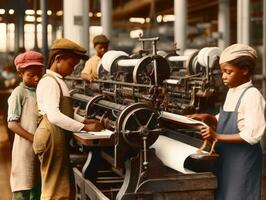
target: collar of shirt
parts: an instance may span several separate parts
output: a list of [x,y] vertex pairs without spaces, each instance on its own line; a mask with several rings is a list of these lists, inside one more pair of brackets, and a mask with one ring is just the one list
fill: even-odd
[[37,89],[33,87],[30,87],[24,84],[26,83],[22,82],[21,81],[20,86],[21,86],[25,88],[26,89],[30,90],[31,91],[35,91]]
[[244,90],[248,87],[252,85],[251,81],[250,81],[246,83],[245,83],[234,88],[230,88],[228,91],[227,96],[226,94],[226,99],[223,107],[225,111],[234,111],[239,98],[240,98],[240,96]]
[[49,74],[53,75],[61,79],[63,79],[63,77],[58,73],[48,69],[47,68],[46,73]]
[[232,88],[229,89],[230,92],[236,92],[242,90],[243,90],[248,87],[252,85],[252,83],[253,82],[249,81],[236,87]]

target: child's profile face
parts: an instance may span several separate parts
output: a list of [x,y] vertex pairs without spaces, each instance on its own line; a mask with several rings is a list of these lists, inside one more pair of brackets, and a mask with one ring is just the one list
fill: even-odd
[[73,72],[74,68],[78,63],[79,65],[80,60],[81,59],[75,56],[70,56],[72,57],[66,57],[58,59],[57,70],[58,73],[64,77],[69,75]]
[[25,85],[29,87],[33,87],[36,88],[38,83],[41,78],[43,74],[43,72],[42,67],[38,66],[30,66],[26,68],[21,72],[21,74],[22,80]]
[[97,56],[99,56],[101,59],[102,57],[108,50],[108,44],[104,43],[98,43],[100,44],[96,44],[95,47],[96,52]]
[[227,63],[224,63],[220,65],[221,70],[222,74],[222,79],[225,85],[229,87],[230,88],[236,87],[249,81],[249,73],[248,67],[241,68],[231,64]]

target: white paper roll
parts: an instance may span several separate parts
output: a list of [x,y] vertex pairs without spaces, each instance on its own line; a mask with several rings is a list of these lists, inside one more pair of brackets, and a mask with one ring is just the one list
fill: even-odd
[[[198,61],[200,64],[201,65],[206,67],[210,67],[210,68],[213,67],[214,64],[216,60],[220,58],[219,57],[221,53],[222,52],[220,48],[216,47],[206,47],[201,50],[200,51],[198,55]],[[209,60],[209,66],[208,65],[208,58]]]
[[128,54],[122,51],[119,51],[111,50],[107,52],[103,55],[102,60],[102,65],[105,70],[109,72],[110,72],[111,68],[111,67],[113,63],[118,57],[123,56],[128,56]]
[[195,173],[195,172],[185,168],[184,167],[185,160],[192,154],[196,153],[198,149],[197,148],[178,141],[165,136],[160,135],[158,139],[156,141],[150,148],[154,148],[156,152],[156,156],[168,167],[172,169],[176,170],[182,173],[187,174]]

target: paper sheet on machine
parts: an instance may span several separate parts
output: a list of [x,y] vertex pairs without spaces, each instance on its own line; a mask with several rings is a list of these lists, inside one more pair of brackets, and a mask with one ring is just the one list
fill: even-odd
[[163,118],[179,122],[186,124],[192,124],[190,125],[197,124],[207,126],[204,122],[200,121],[190,118],[187,117],[182,115],[171,113],[163,111],[162,113],[161,111],[161,117],[163,117]]
[[[194,172],[185,168],[184,167],[185,160],[192,154],[198,153],[197,152],[198,148],[195,147],[170,138],[162,135],[160,135],[158,139],[156,141],[151,147],[151,148],[155,148],[157,157],[167,166],[173,169],[185,174],[194,173],[196,172]],[[203,122],[189,118],[184,116],[163,111],[161,114],[161,117],[186,124],[197,124],[205,126],[207,125]]]
[[86,139],[97,139],[110,138],[113,133],[114,135],[114,132],[107,129],[97,132],[95,132],[91,131],[89,132],[83,131],[73,133],[81,138]]

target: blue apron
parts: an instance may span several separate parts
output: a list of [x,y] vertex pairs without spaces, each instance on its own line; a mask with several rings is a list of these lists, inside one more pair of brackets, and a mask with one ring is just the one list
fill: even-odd
[[[246,143],[239,144],[217,143],[217,152],[220,156],[220,158],[215,165],[215,173],[217,177],[218,181],[218,186],[216,194],[216,200],[261,200],[261,188],[262,166],[262,152],[261,147],[259,143],[253,145]],[[240,132],[237,126],[237,114],[240,103],[242,98],[244,94],[249,88],[254,86],[250,86],[243,91],[238,101],[234,112],[225,112],[221,106],[220,113],[217,128],[217,133],[226,134],[234,134]],[[252,104],[250,108],[252,110]]]

